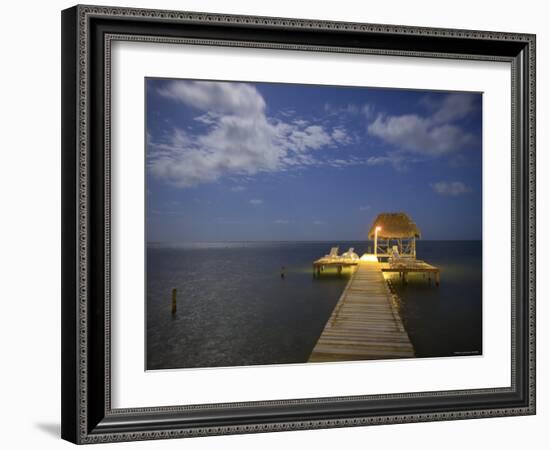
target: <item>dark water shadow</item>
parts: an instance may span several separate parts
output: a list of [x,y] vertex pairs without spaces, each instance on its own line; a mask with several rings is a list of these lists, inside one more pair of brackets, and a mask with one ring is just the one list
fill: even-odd
[[315,281],[336,280],[349,280],[352,276],[348,274],[340,274],[342,275],[335,273],[334,274],[328,273],[323,273],[319,275],[313,275],[312,277]]
[[50,435],[52,437],[59,438],[61,435],[61,425],[58,423],[36,423],[35,426],[40,430],[46,434]]

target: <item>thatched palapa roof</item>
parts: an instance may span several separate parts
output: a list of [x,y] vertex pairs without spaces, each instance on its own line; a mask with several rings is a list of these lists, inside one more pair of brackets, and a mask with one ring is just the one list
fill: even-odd
[[421,234],[417,226],[406,213],[401,212],[399,213],[382,213],[377,216],[368,234],[369,239],[374,239],[375,231],[376,227],[381,227],[381,229],[378,233],[378,237],[384,239],[397,239],[420,238]]

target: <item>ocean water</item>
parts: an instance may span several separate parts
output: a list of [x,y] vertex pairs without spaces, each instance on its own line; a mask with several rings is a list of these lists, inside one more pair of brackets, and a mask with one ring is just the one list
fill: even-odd
[[[312,262],[327,253],[332,245],[339,245],[341,252],[353,246],[358,254],[365,253],[372,243],[364,242],[272,242],[204,243],[174,245],[150,244],[147,249],[146,353],[147,369],[189,368],[294,363],[305,363],[349,278],[349,271],[339,275],[326,273],[318,279],[313,277]],[[400,285],[396,276],[393,285],[399,297],[399,311],[418,357],[438,357],[468,354],[482,354],[482,276],[481,241],[421,241],[417,241],[417,257],[441,268],[441,285],[436,287],[421,276],[411,276],[408,286]],[[171,314],[171,288],[177,288],[177,313]],[[285,277],[281,278],[281,266],[285,267]]]

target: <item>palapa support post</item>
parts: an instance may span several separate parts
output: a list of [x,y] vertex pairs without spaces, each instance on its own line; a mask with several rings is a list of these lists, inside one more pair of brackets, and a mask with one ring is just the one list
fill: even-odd
[[172,290],[172,294],[171,313],[174,314],[175,314],[177,310],[177,290],[178,289],[174,288]]
[[338,271],[338,275],[341,275],[342,273],[342,269],[343,269],[341,265],[339,265],[337,269]]
[[441,272],[437,271],[435,277],[435,282],[436,286],[439,286],[440,282],[440,273]]

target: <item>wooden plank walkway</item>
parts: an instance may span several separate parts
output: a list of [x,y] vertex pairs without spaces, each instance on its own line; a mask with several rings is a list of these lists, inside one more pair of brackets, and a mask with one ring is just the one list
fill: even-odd
[[393,302],[392,295],[383,277],[381,264],[377,262],[360,261],[355,272],[350,279],[309,358],[309,362],[342,361],[374,359],[382,359],[409,358],[414,357],[414,350]]

